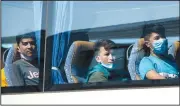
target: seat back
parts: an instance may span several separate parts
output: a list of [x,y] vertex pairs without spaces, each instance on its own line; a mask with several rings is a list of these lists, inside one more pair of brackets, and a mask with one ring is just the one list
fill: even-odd
[[[175,41],[172,46],[172,48],[175,50],[172,50],[174,58],[175,56],[176,58],[178,54],[177,53],[180,48],[180,41]],[[172,49],[169,49],[169,53],[170,51]]]
[[168,52],[170,56],[172,56],[175,60],[179,68],[180,68],[180,41],[175,41],[170,47]]
[[[18,52],[17,51],[17,44],[14,44],[11,48],[7,49],[9,50],[3,54],[4,56],[3,55],[5,65],[4,68],[5,77],[7,82],[8,86],[12,86],[13,85],[12,82],[13,79],[11,79],[10,74],[12,73],[13,69],[12,65],[14,61],[18,60],[19,58],[20,60],[20,56]],[[6,54],[7,52],[7,56]]]
[[17,60],[20,59],[20,55],[18,51],[17,50],[17,44],[13,44],[12,47],[8,48],[3,54],[3,60],[4,64],[7,63],[12,63]]
[[[140,80],[139,71],[139,65],[141,60],[145,55],[145,51],[143,49],[144,42],[144,38],[139,39],[136,43],[135,41],[135,45],[134,43],[129,57],[128,59],[127,57],[128,61],[128,70],[130,74],[132,80]],[[131,48],[131,45],[130,46]]]
[[0,51],[1,51],[0,62],[0,69],[3,69],[4,67],[4,63],[3,59],[4,61],[3,57],[4,53],[7,49],[6,49],[1,46],[1,50]]
[[175,59],[177,64],[180,70],[180,41],[179,41],[175,43],[177,50],[176,48],[175,54],[176,52],[175,57],[176,55]]
[[85,82],[86,77],[88,73],[89,65],[90,65],[93,58],[94,53],[93,46],[94,48],[94,44],[93,42],[83,41],[77,41],[73,42],[69,49],[65,63],[64,69],[65,69],[66,76],[68,81],[68,83],[81,83]]

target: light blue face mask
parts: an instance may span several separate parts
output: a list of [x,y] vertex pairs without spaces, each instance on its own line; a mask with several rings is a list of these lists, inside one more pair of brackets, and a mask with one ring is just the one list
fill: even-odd
[[157,54],[161,55],[166,53],[168,49],[168,43],[167,39],[160,39],[158,40],[153,42],[152,44],[153,48],[153,52],[156,54]]
[[113,64],[107,64],[101,63],[101,65],[107,68],[112,69],[113,68]]
[[112,63],[110,64],[111,63],[107,64],[101,63],[101,65],[109,69],[110,69],[110,71],[115,69],[116,68],[115,64]]

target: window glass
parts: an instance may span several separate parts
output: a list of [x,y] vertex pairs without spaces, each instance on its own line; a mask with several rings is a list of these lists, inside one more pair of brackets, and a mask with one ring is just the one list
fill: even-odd
[[[146,71],[138,72],[143,68],[140,66],[145,66],[148,64],[140,65],[143,57],[147,57],[152,53],[157,53],[155,48],[159,48],[161,54],[170,53],[174,65],[164,60],[161,60],[167,62],[165,66],[158,65],[158,67],[165,67],[161,69],[157,69],[153,66],[146,70],[153,69],[153,72],[160,78],[164,79],[172,77],[169,77],[161,75],[161,71],[165,69],[165,74],[172,74],[172,76],[177,76],[179,70],[174,60],[176,59],[172,54],[177,51],[170,50],[174,42],[179,40],[179,5],[177,1],[136,1],[132,2],[126,1],[98,1],[94,2],[88,1],[56,1],[48,4],[50,13],[47,16],[54,20],[49,20],[48,36],[46,42],[45,80],[46,78],[45,86],[49,87],[52,83],[52,85],[60,84],[60,89],[66,89],[66,87],[63,88],[61,84],[64,86],[72,86],[69,84],[89,84],[88,79],[92,82],[108,82],[113,83],[114,81],[118,83],[135,80],[146,79],[153,77],[151,74],[146,76]],[[155,27],[147,27],[155,31],[156,34],[166,36],[166,41],[165,39],[158,41],[147,40],[144,36],[151,35],[152,33],[147,34],[143,28],[146,25],[152,25]],[[169,72],[166,68],[169,64],[174,71]],[[102,46],[96,46],[97,41],[101,40],[99,45],[104,45]],[[116,48],[111,48],[115,42]],[[161,48],[157,47],[158,44],[161,44]],[[165,32],[163,32],[163,28],[165,28]],[[143,40],[139,38],[144,38]],[[147,47],[147,52],[145,49]],[[151,37],[156,35],[152,35]],[[154,63],[147,63],[150,64]]]
[[[53,90],[72,89],[91,86],[91,82],[96,84],[91,87],[99,87],[102,82],[106,86],[117,85],[122,83],[131,82],[138,80],[149,79],[153,78],[158,79],[174,79],[178,76],[179,64],[178,54],[179,36],[179,3],[176,1],[29,1],[25,2],[21,1],[3,1],[1,6],[2,10],[1,37],[1,62],[2,88],[8,88],[16,86],[21,86],[28,85],[32,86],[40,85],[35,91],[40,88],[42,90]],[[148,56],[154,55],[155,53],[157,57],[166,54],[170,56],[170,60],[163,59],[158,61],[159,58],[151,57]],[[29,71],[25,70],[26,66],[23,70],[19,71],[23,66],[22,64],[16,65],[19,61],[27,65],[33,66]],[[148,82],[142,82],[142,84],[151,84],[151,80],[143,80]],[[156,35],[157,36],[162,39],[159,40],[152,40]],[[151,31],[143,29],[146,24]],[[35,64],[30,62],[34,59],[36,59]],[[153,58],[153,61],[148,61],[148,58]],[[156,74],[147,74],[150,71]],[[165,62],[166,65],[158,64]],[[59,88],[55,86],[53,85],[59,85]],[[150,26],[147,25],[154,25],[154,27]],[[165,30],[163,33],[163,27]]]
[[[29,1],[25,2],[21,1],[3,1],[1,6],[2,10],[1,14],[2,17],[1,30],[1,76],[2,74],[1,81],[2,93],[18,92],[29,91],[41,91],[39,90],[43,88],[42,87],[38,88],[38,85],[40,85],[40,81],[41,72],[43,72],[44,52],[44,46],[45,30],[42,30],[41,26],[42,20],[42,15],[38,15],[38,14],[42,14],[42,2],[37,2]],[[36,87],[33,87],[29,89],[32,85]]]

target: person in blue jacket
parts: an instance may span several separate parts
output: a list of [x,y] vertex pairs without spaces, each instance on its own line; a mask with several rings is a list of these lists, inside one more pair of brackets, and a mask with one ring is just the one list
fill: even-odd
[[144,26],[143,31],[144,40],[145,42],[144,49],[148,55],[148,56],[143,58],[140,63],[139,68],[140,75],[141,79],[161,79],[174,78],[178,78],[179,76],[179,70],[176,63],[168,54],[168,41],[166,38],[165,33],[165,29],[162,25],[158,24],[149,24]]

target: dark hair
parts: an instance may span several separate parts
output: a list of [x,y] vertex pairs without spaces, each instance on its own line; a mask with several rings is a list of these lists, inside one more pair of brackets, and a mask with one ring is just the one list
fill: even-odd
[[160,36],[165,37],[165,28],[160,24],[146,24],[145,26],[144,24],[142,36],[141,37],[145,39],[145,41],[149,40],[150,36],[150,34],[154,32],[155,33],[159,34]]
[[102,39],[100,40],[99,40],[95,43],[94,48],[94,49],[96,52],[100,50],[100,47],[104,47],[106,51],[107,50],[108,51],[109,50],[117,47],[115,43],[113,41],[109,40]]
[[35,32],[30,32],[28,33],[16,36],[16,41],[18,46],[20,42],[20,41],[25,38],[31,38],[36,42]]
[[[151,38],[150,34],[154,32],[155,33],[159,34],[161,37],[165,37],[165,27],[164,29],[163,25],[159,24],[147,24],[143,26],[143,29],[142,33],[143,31],[141,38],[144,38],[144,41],[149,41],[150,36]],[[143,48],[145,52],[145,55],[150,55],[150,48],[148,48],[144,43]]]

